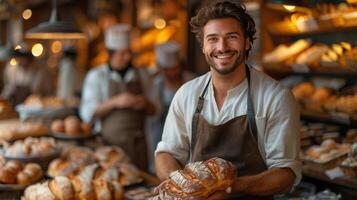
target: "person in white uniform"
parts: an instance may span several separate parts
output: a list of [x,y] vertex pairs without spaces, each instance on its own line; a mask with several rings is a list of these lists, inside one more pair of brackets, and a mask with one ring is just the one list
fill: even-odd
[[237,1],[223,0],[213,0],[204,5],[192,19],[190,23],[193,31],[202,45],[202,50],[210,67],[209,72],[183,85],[177,92],[171,104],[164,127],[162,139],[156,150],[156,168],[157,174],[162,181],[169,178],[171,172],[180,169],[189,162],[205,160],[216,156],[231,161],[238,168],[238,176],[229,190],[215,192],[209,199],[237,198],[242,199],[272,199],[273,195],[288,192],[294,184],[298,184],[301,178],[301,162],[299,158],[300,145],[299,130],[299,108],[291,92],[276,81],[264,74],[246,65],[246,61],[254,40],[255,26],[253,19],[247,14],[244,6]]
[[[180,57],[180,46],[177,42],[173,41],[169,41],[164,43],[156,45],[155,48],[156,61],[156,65],[159,70],[159,74],[155,76],[153,89],[155,98],[157,97],[158,110],[154,116],[150,120],[150,134],[148,134],[151,148],[151,154],[154,158],[154,152],[158,143],[161,139],[164,123],[172,100],[177,90],[186,82],[194,78],[194,74],[184,69],[184,64]],[[154,161],[150,165],[150,171],[154,172]]]
[[109,52],[110,58],[108,63],[91,70],[87,75],[84,82],[80,110],[80,115],[83,120],[89,122],[100,121],[100,129],[103,138],[106,143],[112,145],[117,145],[124,149],[124,150],[138,167],[143,170],[147,170],[147,146],[144,131],[145,119],[147,115],[155,113],[155,107],[149,99],[150,89],[152,85],[148,75],[145,71],[134,68],[131,64],[131,52],[129,46],[129,33],[130,29],[129,25],[119,24],[111,27],[106,31],[105,38],[105,45]]
[[76,61],[78,53],[74,46],[66,46],[63,51],[63,55],[59,63],[59,75],[58,82],[57,97],[62,98],[60,99],[68,100],[72,99],[78,95],[81,89],[82,85],[82,80],[79,73],[79,69],[77,69]]
[[[9,57],[9,61],[6,66],[4,72],[4,87],[1,93],[1,96],[7,99],[15,106],[24,102],[26,98],[32,94],[36,94],[44,96],[52,95],[54,89],[53,78],[49,69],[45,66],[41,65],[35,61],[35,59],[29,50],[26,44],[23,43],[21,49],[14,50],[10,53]],[[16,64],[10,64],[11,59],[16,59]]]

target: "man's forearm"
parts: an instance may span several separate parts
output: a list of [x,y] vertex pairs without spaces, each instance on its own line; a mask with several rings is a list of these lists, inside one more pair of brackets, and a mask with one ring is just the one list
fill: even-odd
[[180,164],[178,162],[171,154],[162,152],[164,153],[159,153],[156,155],[155,162],[156,171],[157,175],[161,181],[165,180],[169,178],[169,174],[174,171],[178,170],[182,168]]
[[273,168],[257,175],[251,176],[245,176],[237,178],[235,182],[232,187],[233,193],[238,193],[244,195],[267,196],[284,193],[289,191],[293,185],[295,179],[295,175],[290,168]]
[[114,102],[110,99],[98,105],[93,116],[94,119],[100,118],[109,112],[113,109],[115,108],[115,106]]

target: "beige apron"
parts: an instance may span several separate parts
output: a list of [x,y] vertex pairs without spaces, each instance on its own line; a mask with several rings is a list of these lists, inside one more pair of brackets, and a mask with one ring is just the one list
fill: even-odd
[[[209,80],[202,93],[199,99],[193,119],[192,124],[192,140],[190,146],[190,151],[191,161],[200,161],[209,159],[216,156],[230,161],[235,164],[238,170],[238,176],[255,175],[264,171],[267,170],[267,166],[262,158],[258,148],[257,139],[257,130],[253,105],[250,92],[250,72],[248,67],[246,65],[246,71],[248,83],[247,108],[247,115],[236,117],[223,124],[215,126],[208,123],[200,113],[202,110],[206,91],[211,80]],[[240,196],[239,199],[249,200],[268,199],[272,199],[272,196]],[[231,196],[231,199],[239,198]]]
[[[104,117],[103,117],[101,122],[102,128],[102,135],[104,140],[107,144],[120,146],[129,156],[133,162],[136,166],[143,170],[147,170],[148,163],[147,152],[147,146],[144,131],[145,117],[146,115],[144,110],[122,109],[114,109]],[[110,80],[109,93],[109,97],[112,97],[121,93],[125,92],[129,92],[137,95],[143,93],[141,86],[140,77],[138,71],[134,68],[136,77],[135,81],[127,82],[127,83]]]

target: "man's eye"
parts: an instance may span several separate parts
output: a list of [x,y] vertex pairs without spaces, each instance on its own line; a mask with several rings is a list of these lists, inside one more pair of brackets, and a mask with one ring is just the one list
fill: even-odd
[[228,39],[236,39],[238,37],[234,35],[230,35],[229,37],[228,35]]
[[213,38],[208,38],[208,41],[211,42],[217,41],[217,38],[215,38],[211,37]]

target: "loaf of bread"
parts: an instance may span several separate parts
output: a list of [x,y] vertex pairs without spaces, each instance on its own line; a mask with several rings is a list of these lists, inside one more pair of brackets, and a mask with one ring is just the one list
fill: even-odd
[[216,191],[220,190],[224,190],[233,184],[236,177],[237,173],[236,169],[234,165],[228,161],[216,157],[205,161],[196,162],[186,165],[184,169],[176,171],[170,174],[170,178],[160,185],[159,192],[160,199],[171,200],[176,200],[185,199],[196,200],[207,199],[207,197]]
[[43,173],[41,167],[37,164],[33,163],[29,163],[25,165],[21,162],[16,160],[11,160],[1,166],[0,167],[0,183],[7,184],[11,184],[28,185],[37,181],[43,176]]
[[94,154],[95,157],[102,167],[107,168],[112,166],[118,163],[129,162],[129,159],[125,153],[121,148],[113,146],[104,146],[106,147],[101,147],[97,148]]
[[75,196],[74,189],[69,178],[68,178],[64,176],[59,176],[57,177],[56,177],[52,180],[49,183],[49,187],[52,192],[58,200],[74,200]]

